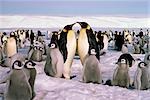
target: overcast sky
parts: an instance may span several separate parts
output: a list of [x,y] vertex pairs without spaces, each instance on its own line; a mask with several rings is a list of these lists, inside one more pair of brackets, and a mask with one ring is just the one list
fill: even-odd
[[70,16],[124,16],[143,17],[150,17],[150,0],[0,0],[0,15],[51,15]]

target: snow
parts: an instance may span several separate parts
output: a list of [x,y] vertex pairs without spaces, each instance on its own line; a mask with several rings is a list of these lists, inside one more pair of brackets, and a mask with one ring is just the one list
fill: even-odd
[[[82,68],[83,68],[79,59],[80,58],[76,56],[74,60],[73,61],[71,74],[77,76],[71,80],[67,80],[60,78],[56,78],[50,77],[45,75],[44,71],[44,67],[45,61],[39,62],[35,62],[37,63],[36,67],[37,73],[37,75],[35,83],[35,88],[36,96],[33,100],[150,100],[150,90],[139,91],[134,89],[133,90],[119,87],[117,86],[109,86],[100,84],[84,83],[82,81]],[[150,26],[150,18],[135,18],[113,17],[82,17],[67,17],[45,16],[16,16],[18,15],[10,16],[2,16],[1,14],[0,19],[0,28],[54,28],[58,27],[61,28],[68,24],[71,24],[78,21],[85,21],[89,23],[92,27],[99,27],[130,28],[149,28]],[[121,54],[121,52],[114,51],[112,50],[108,50],[108,52],[104,55],[100,57],[100,62],[101,66],[102,76],[104,82],[109,79],[112,79],[113,74],[114,70],[116,67],[115,62],[116,64],[117,60]],[[143,54],[132,54],[132,55],[135,59],[136,60],[134,65],[130,68],[129,72],[132,82],[137,66],[137,65],[140,61],[136,59],[140,58],[141,60],[145,59]],[[0,76],[2,77],[4,76],[4,72],[8,71],[8,68],[6,68],[0,67]],[[0,84],[0,93],[3,93],[5,88],[5,84]],[[20,50],[18,51],[23,51],[23,53],[27,53],[27,47],[26,50]]]
[[74,23],[78,21],[84,21],[88,22],[91,26],[92,27],[101,27],[106,28],[110,27],[117,28],[149,28],[150,26],[150,17],[144,18],[128,17],[130,18],[122,17],[112,17],[94,16],[72,16],[74,17],[68,16],[31,16],[23,15],[25,16],[15,15],[0,15],[0,28],[55,28],[57,27],[61,28],[68,24],[70,24]]
[[[150,91],[148,90],[140,91],[133,89],[134,90],[119,87],[117,86],[110,86],[99,84],[87,83],[83,83],[82,80],[82,66],[80,61],[77,56],[76,58],[75,56],[72,67],[72,75],[76,75],[78,76],[71,80],[67,80],[60,78],[56,78],[50,77],[45,75],[44,71],[44,67],[45,61],[40,62],[36,62],[37,64],[36,68],[37,72],[38,73],[36,79],[35,84],[36,98],[35,96],[34,100],[150,100]],[[112,79],[113,72],[115,68],[115,64],[117,60],[121,54],[121,52],[120,52],[109,50],[106,55],[100,57],[100,61],[101,65],[102,75],[104,82],[109,79]],[[130,74],[132,81],[136,69],[139,62],[137,59],[133,67],[130,68]],[[133,54],[133,57],[136,59],[140,58],[142,61],[145,55],[139,54]],[[0,87],[1,92],[3,92],[5,87],[3,83]],[[8,68],[1,68],[0,72],[8,71]]]
[[[82,76],[81,78],[82,72],[82,67],[81,63],[79,59],[74,59],[72,67],[72,75],[77,75],[77,77],[71,80],[67,80],[59,78],[55,78],[49,77],[44,74],[43,70],[40,70],[39,74],[37,76],[35,84],[36,94],[37,92],[36,98],[35,96],[34,100],[41,100],[39,99],[40,97],[44,100],[149,100],[150,98],[150,91],[148,90],[140,91],[133,89],[134,90],[119,87],[117,86],[110,86],[99,84],[86,83],[82,83]],[[111,51],[109,51],[106,55],[102,56],[100,62],[101,62],[102,76],[104,81],[109,80],[107,79],[112,79],[113,72],[115,67],[115,63],[120,55],[121,55],[121,52]],[[130,75],[132,80],[139,61],[136,60],[136,62],[132,68],[130,68]],[[144,56],[144,55],[139,54],[139,55],[132,54],[135,59],[140,58],[142,61]],[[36,66],[37,70],[41,68],[38,67],[43,67],[44,65],[42,66]]]
[[[87,83],[83,83],[82,80],[82,66],[80,60],[78,56],[75,56],[72,66],[72,75],[76,75],[76,77],[71,80],[68,80],[60,78],[56,78],[50,77],[45,75],[44,71],[44,67],[45,61],[40,62],[36,62],[37,65],[36,66],[37,74],[35,84],[36,98],[35,96],[34,100],[150,100],[150,91],[148,90],[140,91],[133,89],[134,90],[119,87],[117,86],[110,86],[99,84]],[[117,60],[122,53],[120,52],[115,51],[111,50],[107,50],[109,51],[104,55],[100,57],[101,69],[102,73],[102,77],[104,82],[109,79],[112,79],[113,73],[116,65],[114,64],[118,61]],[[137,65],[139,62],[139,61],[135,59],[139,59],[139,57],[142,61],[144,57],[144,55],[140,54],[132,54],[136,61],[134,65],[130,68],[130,72],[131,80],[133,80],[134,74],[136,70],[137,66]],[[6,68],[0,67],[0,75],[2,78],[4,72],[8,71],[8,68]],[[0,87],[0,93],[3,93],[5,88],[5,84],[1,84]],[[24,50],[19,50],[22,51],[26,51]]]

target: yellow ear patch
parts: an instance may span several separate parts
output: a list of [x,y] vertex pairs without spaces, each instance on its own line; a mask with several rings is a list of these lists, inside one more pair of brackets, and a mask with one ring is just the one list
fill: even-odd
[[65,29],[63,29],[63,32],[67,32],[67,30]]
[[89,30],[91,28],[88,24],[87,29]]

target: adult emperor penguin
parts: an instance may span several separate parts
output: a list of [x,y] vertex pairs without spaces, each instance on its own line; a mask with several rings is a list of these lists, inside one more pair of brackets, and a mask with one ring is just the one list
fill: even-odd
[[102,33],[103,32],[99,31],[96,36],[97,41],[100,49],[100,55],[102,55],[106,53],[108,49],[108,45],[109,37],[106,31]]
[[86,56],[91,48],[95,49],[96,53],[96,55],[95,55],[98,60],[99,60],[99,50],[95,35],[93,32],[93,31],[89,25],[88,23],[84,22],[76,22],[80,24],[81,28],[78,39],[78,48],[77,46],[78,50],[78,53],[81,60],[82,65],[83,65],[85,56]]
[[6,52],[7,52],[6,56],[9,57],[10,57],[17,53],[17,40],[14,32],[12,32],[11,31],[10,36],[7,40],[6,47]]
[[136,71],[134,79],[134,87],[139,90],[143,90],[148,89],[150,88],[149,76],[147,75],[149,74],[148,67],[147,67],[145,62],[140,62],[138,65],[137,71]]
[[71,67],[73,60],[76,50],[76,37],[75,33],[72,29],[72,28],[75,23],[74,24],[68,25],[65,26],[60,34],[59,45],[60,52],[62,53],[64,60],[64,69],[63,74],[66,79],[70,79],[71,69]]
[[32,92],[31,87],[28,81],[29,77],[28,78],[23,70],[23,66],[21,61],[17,60],[13,63],[12,69],[9,73],[8,71],[8,77],[4,78],[6,79],[1,80],[0,84],[1,83],[6,82],[7,80],[6,90],[4,94],[4,100],[31,100],[32,96]]
[[31,87],[32,91],[32,98],[34,98],[36,94],[35,95],[34,87],[36,75],[37,73],[35,67],[36,63],[32,62],[34,61],[28,60],[29,61],[25,62],[24,66],[26,75],[29,77],[29,83]]
[[83,79],[83,82],[88,83],[90,82],[95,83],[102,83],[102,78],[100,68],[100,64],[98,60],[95,55],[96,55],[95,49],[91,49],[89,53],[85,58],[85,60],[83,66],[83,77],[82,75]]

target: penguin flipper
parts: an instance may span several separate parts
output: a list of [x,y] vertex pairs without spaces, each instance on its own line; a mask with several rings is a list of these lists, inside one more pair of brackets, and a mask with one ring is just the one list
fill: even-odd
[[35,50],[31,49],[28,54],[28,60],[30,60],[32,55],[34,51]]
[[58,42],[60,52],[62,53],[64,59],[64,63],[66,61],[67,57],[67,46],[66,48],[67,42],[67,33],[65,32],[61,32],[60,34],[60,38]]
[[93,30],[92,29],[88,30],[87,28],[86,32],[88,37],[89,47],[90,45],[89,50],[89,51],[94,48],[96,52],[96,57],[99,61],[99,50],[98,46],[95,35],[93,34]]

